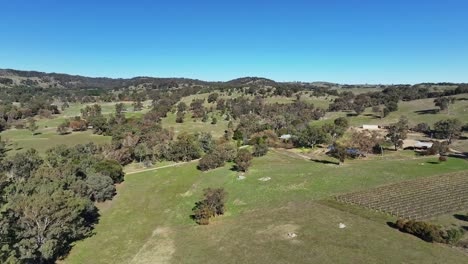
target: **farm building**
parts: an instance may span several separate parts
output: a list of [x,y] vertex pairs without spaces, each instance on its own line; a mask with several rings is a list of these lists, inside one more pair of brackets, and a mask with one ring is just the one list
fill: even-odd
[[418,141],[414,144],[414,148],[417,149],[427,149],[432,147],[433,143],[431,142],[424,142]]
[[362,128],[368,130],[378,130],[379,128],[379,126],[377,125],[362,125]]

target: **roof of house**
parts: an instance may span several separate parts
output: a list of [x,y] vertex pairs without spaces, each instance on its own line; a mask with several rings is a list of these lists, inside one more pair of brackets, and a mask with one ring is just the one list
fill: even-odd
[[428,148],[432,147],[433,143],[431,142],[423,142],[419,141],[415,143],[414,146],[414,147],[419,148]]

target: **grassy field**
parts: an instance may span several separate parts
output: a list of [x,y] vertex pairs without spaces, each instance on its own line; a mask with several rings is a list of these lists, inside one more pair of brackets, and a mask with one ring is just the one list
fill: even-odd
[[91,132],[93,131],[76,132],[66,135],[58,135],[55,130],[55,128],[50,128],[48,129],[43,129],[39,130],[39,134],[34,135],[28,130],[23,129],[21,130],[11,129],[0,133],[2,140],[8,140],[9,144],[8,147],[12,150],[8,152],[10,155],[23,150],[34,148],[40,153],[45,153],[46,150],[52,147],[63,144],[68,145],[87,144],[85,143],[93,142],[97,144],[110,143],[112,137],[96,135]]
[[[412,236],[397,231],[387,226],[386,222],[393,219],[387,216],[357,209],[341,208],[329,205],[327,201],[332,195],[365,189],[403,180],[429,176],[447,172],[464,170],[468,169],[468,161],[451,158],[444,164],[430,164],[436,158],[397,160],[352,161],[340,166],[314,162],[271,151],[267,156],[256,159],[245,180],[238,180],[230,165],[204,173],[196,170],[196,163],[127,175],[124,183],[118,186],[118,194],[112,202],[101,206],[101,217],[94,236],[77,243],[64,263],[172,263],[385,263],[467,263],[468,257],[459,251],[445,246],[427,243]],[[229,194],[226,215],[216,218],[209,226],[196,226],[189,217],[194,202],[198,200],[204,187],[224,187]],[[338,228],[338,223],[345,223],[347,227],[343,230]],[[262,177],[272,177],[268,182],[258,181]],[[295,238],[288,237],[289,231],[298,234]]]
[[[61,144],[70,145],[85,144],[91,142],[98,144],[109,143],[112,137],[96,135],[90,131],[80,132],[76,132],[66,135],[58,135],[56,131],[57,126],[62,123],[65,119],[80,115],[80,110],[87,105],[93,105],[91,104],[81,104],[75,103],[71,105],[60,114],[54,116],[50,119],[40,118],[37,119],[38,130],[36,135],[32,135],[30,131],[26,129],[11,129],[0,133],[0,137],[4,140],[8,140],[10,144],[9,146],[11,150],[8,154],[13,154],[19,151],[31,148],[37,149],[40,153],[44,153],[47,149]],[[145,101],[143,110],[136,112],[133,111],[132,102],[123,102],[127,107],[126,117],[139,117],[150,110],[149,106],[151,102],[149,101]],[[115,112],[115,106],[116,102],[111,103],[98,103],[101,105],[103,115],[108,115]]]
[[176,118],[176,114],[168,113],[167,117],[162,119],[161,125],[166,128],[173,128],[176,135],[182,132],[194,133],[199,132],[208,132],[212,134],[214,138],[218,138],[224,135],[224,132],[227,128],[229,121],[224,120],[224,118],[218,113],[214,115],[217,119],[217,124],[211,124],[211,114],[207,122],[203,122],[199,119],[195,121],[195,120],[191,118],[191,112],[187,112],[183,123],[175,123]]
[[[450,113],[447,111],[442,111],[438,112],[438,107],[434,106],[433,98],[410,101],[406,102],[400,101],[398,105],[398,111],[390,113],[387,117],[381,119],[374,113],[372,113],[371,108],[367,108],[365,112],[358,116],[352,116],[350,119],[352,125],[358,126],[362,126],[362,124],[374,124],[383,125],[397,122],[400,116],[404,115],[408,117],[411,125],[415,125],[422,122],[432,125],[439,120],[450,118],[458,118],[464,123],[468,123],[468,94],[462,94],[455,96],[457,99],[454,104],[450,104]],[[346,113],[341,112],[335,113],[327,113],[326,118],[329,119],[333,119],[340,116],[346,116]]]

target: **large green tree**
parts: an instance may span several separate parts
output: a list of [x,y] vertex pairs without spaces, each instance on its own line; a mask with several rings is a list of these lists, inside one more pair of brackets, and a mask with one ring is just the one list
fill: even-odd
[[402,147],[403,145],[403,141],[407,138],[408,128],[409,130],[408,120],[406,117],[402,116],[397,123],[392,124],[388,129],[388,133],[387,136],[392,144],[394,145],[395,149],[396,150]]
[[451,144],[453,140],[459,137],[460,137],[462,129],[462,124],[460,120],[453,118],[455,119],[451,119],[441,120],[439,121],[434,124],[434,136],[437,138],[441,139],[445,139],[447,140],[449,144]]

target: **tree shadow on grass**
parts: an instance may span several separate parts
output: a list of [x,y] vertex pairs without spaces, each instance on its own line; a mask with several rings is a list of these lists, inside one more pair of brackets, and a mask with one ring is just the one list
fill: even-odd
[[436,161],[430,161],[426,163],[431,164],[437,165],[442,163],[439,163],[441,162]]
[[457,219],[463,221],[468,221],[468,215],[454,214],[453,216]]
[[423,110],[413,111],[416,113],[420,115],[431,114],[435,114],[439,113],[440,110],[438,109],[426,109],[428,110]]
[[330,161],[326,160],[312,159],[309,160],[315,162],[316,162],[324,164],[330,164],[339,165],[339,163],[337,162]]
[[390,221],[386,222],[387,225],[392,228],[397,229],[398,229],[396,224],[393,222]]

